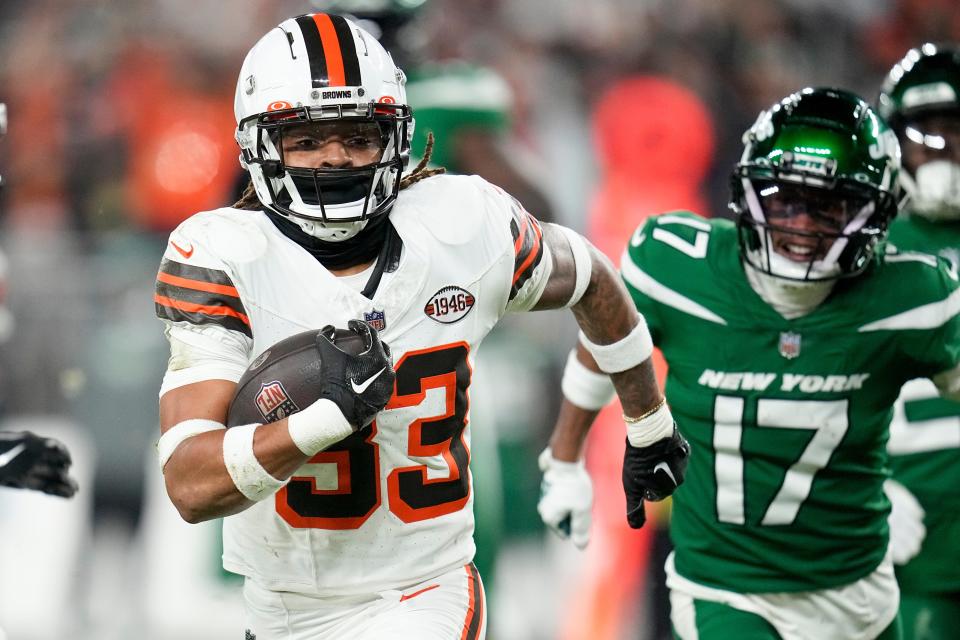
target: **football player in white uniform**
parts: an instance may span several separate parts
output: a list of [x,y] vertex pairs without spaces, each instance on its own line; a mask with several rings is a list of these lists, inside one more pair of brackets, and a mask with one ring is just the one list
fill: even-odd
[[[476,351],[482,339],[506,312],[571,307],[594,356],[610,374],[627,415],[642,416],[662,402],[650,362],[651,336],[611,264],[577,234],[558,225],[542,225],[506,193],[476,176],[440,176],[421,165],[403,177],[414,120],[404,94],[405,76],[375,39],[344,17],[320,13],[287,20],[265,35],[250,51],[240,72],[235,105],[242,165],[250,172],[251,186],[236,206],[192,215],[172,233],[157,278],[155,302],[172,350],[160,395],[160,459],[169,496],[184,519],[193,523],[224,515],[224,568],[244,575],[248,639],[484,638],[486,613],[481,581],[471,562],[474,553],[470,455],[469,388]],[[327,325],[349,326],[368,340],[369,350],[353,357],[321,339],[320,399],[290,416],[272,388],[261,424],[223,428],[238,379],[253,359],[285,337]],[[540,464],[555,468],[553,491],[576,490],[579,466],[546,453]],[[654,469],[662,461],[652,454],[647,461],[658,495],[670,492]],[[651,451],[661,451],[673,433],[651,434]],[[360,380],[348,373],[357,366],[376,373]]]

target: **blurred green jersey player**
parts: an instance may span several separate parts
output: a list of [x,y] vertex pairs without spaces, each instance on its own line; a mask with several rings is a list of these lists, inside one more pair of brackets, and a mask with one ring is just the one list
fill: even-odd
[[[939,398],[933,385],[927,380],[914,380],[905,385],[896,406],[888,448],[895,483],[888,490],[893,507],[890,520],[892,550],[901,591],[901,613],[905,638],[912,640],[936,640],[956,637],[960,622],[960,497],[956,491],[960,480],[960,403]],[[910,196],[906,212],[892,223],[888,240],[900,250],[939,254],[956,265],[960,256],[960,48],[925,44],[909,51],[890,71],[878,97],[878,109],[896,131],[904,154],[901,181]]]

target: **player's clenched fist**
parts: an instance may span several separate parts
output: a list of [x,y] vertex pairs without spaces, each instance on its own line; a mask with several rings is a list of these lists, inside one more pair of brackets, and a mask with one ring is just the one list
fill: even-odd
[[627,440],[622,476],[627,504],[627,523],[633,528],[641,528],[645,522],[644,500],[658,501],[670,496],[683,481],[690,451],[689,443],[674,427],[672,435],[645,447],[634,447]]

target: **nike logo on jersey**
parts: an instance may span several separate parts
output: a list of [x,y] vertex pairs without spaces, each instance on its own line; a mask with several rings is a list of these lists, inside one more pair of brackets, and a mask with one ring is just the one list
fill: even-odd
[[673,473],[669,466],[666,462],[659,462],[654,468],[654,472],[662,471],[668,475],[673,483],[677,486],[677,482]]
[[358,384],[355,380],[351,379],[350,383],[353,390],[357,395],[364,393],[367,388],[385,371],[386,367],[384,367],[362,383]]
[[11,462],[21,453],[26,449],[26,445],[22,443],[0,455],[0,468],[7,466]]
[[403,594],[400,599],[400,602],[411,599],[426,592],[439,587],[439,584],[434,584],[414,592],[410,594]]
[[191,243],[188,247],[188,249],[181,248],[181,247],[171,240],[170,243],[184,258],[188,259],[192,256],[194,252],[194,248]]

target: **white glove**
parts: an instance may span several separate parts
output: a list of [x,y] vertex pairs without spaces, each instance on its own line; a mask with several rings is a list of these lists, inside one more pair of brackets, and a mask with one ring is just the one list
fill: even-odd
[[538,459],[539,466],[543,474],[541,486],[541,495],[537,508],[543,522],[562,538],[572,537],[573,542],[577,548],[584,549],[589,542],[593,493],[591,480],[582,461],[578,462],[559,461],[552,457],[552,450],[548,447],[540,455]]
[[890,531],[890,546],[894,563],[900,565],[906,564],[919,553],[926,534],[926,528],[923,522],[925,515],[925,511],[912,493],[901,484],[893,480],[887,479],[884,484],[884,490],[892,505],[888,520]]

